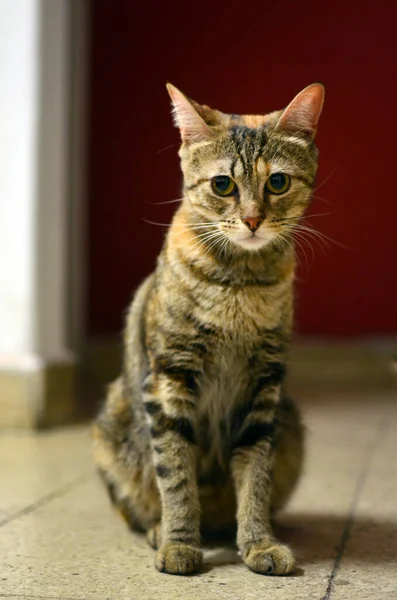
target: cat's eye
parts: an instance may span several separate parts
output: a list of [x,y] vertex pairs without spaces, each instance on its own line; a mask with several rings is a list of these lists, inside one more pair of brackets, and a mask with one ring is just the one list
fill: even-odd
[[275,173],[270,176],[266,182],[265,188],[269,193],[277,195],[285,193],[289,189],[291,181],[290,176],[286,174],[279,172],[281,173]]
[[216,176],[211,179],[211,186],[214,192],[219,195],[223,197],[230,196],[236,193],[237,187],[234,181],[230,177],[226,176]]

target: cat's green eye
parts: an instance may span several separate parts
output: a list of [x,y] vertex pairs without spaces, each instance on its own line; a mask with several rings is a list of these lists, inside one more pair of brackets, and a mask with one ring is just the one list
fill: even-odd
[[273,173],[269,178],[266,183],[265,187],[268,192],[272,194],[279,195],[285,193],[289,189],[291,181],[290,176],[286,174],[282,173]]
[[224,197],[231,196],[236,193],[237,187],[234,181],[230,177],[226,176],[216,176],[211,179],[211,186],[214,192],[219,195]]

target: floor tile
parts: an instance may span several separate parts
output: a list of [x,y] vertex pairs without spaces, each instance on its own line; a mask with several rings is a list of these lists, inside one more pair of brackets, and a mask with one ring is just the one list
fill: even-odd
[[[395,434],[397,422],[394,396],[377,397],[311,399],[303,404],[308,431],[307,458],[304,478],[287,511],[278,517],[279,536],[297,550],[300,570],[297,576],[283,578],[259,576],[248,571],[233,548],[216,547],[206,550],[203,574],[189,578],[173,577],[157,573],[153,565],[154,554],[141,536],[131,534],[111,509],[105,492],[95,474],[91,463],[87,431],[81,428],[60,431],[38,437],[0,437],[0,469],[7,488],[0,491],[0,501],[9,515],[15,515],[0,530],[0,540],[3,563],[0,578],[0,598],[83,600],[150,600],[159,599],[248,600],[260,598],[304,600],[389,600],[397,598],[396,574],[397,536],[397,442]],[[341,554],[341,539],[349,532]],[[338,554],[340,562],[331,579]]]

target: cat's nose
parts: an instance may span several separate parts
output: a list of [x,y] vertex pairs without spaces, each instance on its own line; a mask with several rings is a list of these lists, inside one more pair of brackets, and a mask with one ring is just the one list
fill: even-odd
[[255,232],[263,221],[263,217],[259,216],[261,217],[245,217],[241,219],[244,224],[252,231],[250,232]]

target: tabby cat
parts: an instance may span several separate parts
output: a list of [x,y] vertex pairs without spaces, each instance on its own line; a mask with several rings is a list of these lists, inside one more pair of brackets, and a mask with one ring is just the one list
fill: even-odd
[[303,455],[303,430],[296,406],[285,393],[285,363],[293,316],[294,230],[309,203],[317,169],[317,154],[314,139],[324,97],[324,86],[315,83],[302,90],[285,109],[264,116],[228,115],[194,102],[169,83],[168,88],[183,143],[179,152],[184,179],[183,198],[169,229],[155,272],[142,283],[131,304],[125,330],[125,358],[121,376],[109,386],[106,402],[93,427],[95,459],[112,501],[132,529],[147,532],[148,541],[156,550],[155,565],[159,571],[174,574],[188,574],[201,569],[200,538],[228,531],[236,532],[238,548],[246,565],[256,573],[284,575],[296,569],[292,551],[274,537],[270,520],[274,512],[284,506],[300,477]]

